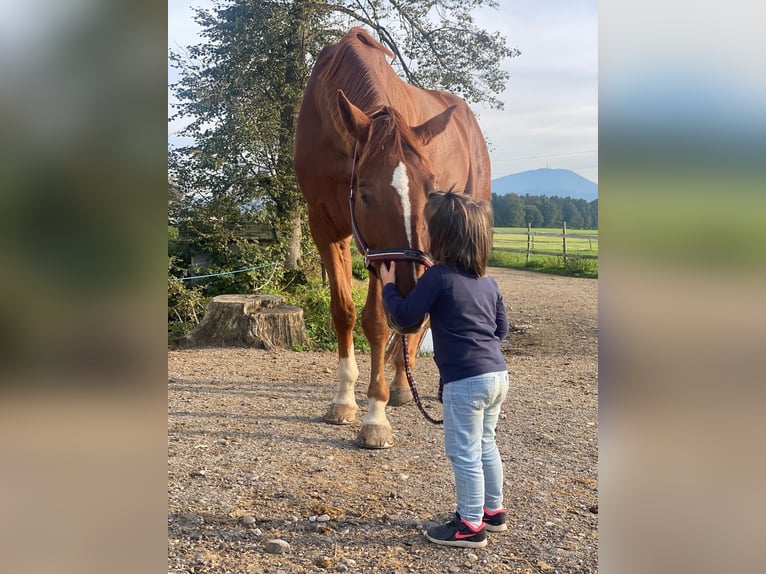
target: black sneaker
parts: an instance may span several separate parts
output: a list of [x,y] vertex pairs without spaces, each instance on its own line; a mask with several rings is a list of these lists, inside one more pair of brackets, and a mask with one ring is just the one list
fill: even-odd
[[468,548],[480,548],[486,546],[487,542],[484,523],[478,530],[475,530],[460,518],[456,512],[451,521],[444,525],[432,527],[426,531],[425,536],[432,542],[437,544],[444,545]]
[[482,521],[485,525],[487,530],[491,532],[499,532],[507,530],[506,517],[506,511],[502,510],[495,511],[491,516],[485,509]]

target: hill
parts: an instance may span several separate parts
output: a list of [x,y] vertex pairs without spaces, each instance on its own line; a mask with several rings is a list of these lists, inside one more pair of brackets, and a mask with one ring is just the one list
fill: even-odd
[[504,195],[510,193],[515,193],[519,195],[540,195],[566,197],[577,199],[583,199],[589,202],[598,198],[598,184],[591,181],[570,170],[560,169],[541,168],[521,172],[500,177],[491,181],[492,192],[499,195]]

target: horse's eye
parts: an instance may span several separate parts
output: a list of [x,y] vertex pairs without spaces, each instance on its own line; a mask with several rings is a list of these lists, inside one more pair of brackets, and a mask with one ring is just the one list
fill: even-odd
[[360,195],[360,199],[363,205],[368,206],[369,204],[369,198],[367,194],[363,192],[361,192]]

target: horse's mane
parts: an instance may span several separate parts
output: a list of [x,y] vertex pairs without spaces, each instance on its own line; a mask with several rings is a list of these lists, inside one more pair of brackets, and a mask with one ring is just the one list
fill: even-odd
[[[401,152],[404,144],[409,146],[422,156],[421,147],[404,118],[388,105],[390,99],[403,91],[399,88],[405,84],[388,66],[378,66],[374,60],[378,53],[391,57],[394,55],[382,44],[376,40],[363,28],[355,27],[338,42],[328,64],[322,71],[320,76],[321,82],[326,88],[326,105],[335,124],[339,126],[341,122],[337,105],[337,89],[342,89],[349,100],[375,119],[371,134],[371,139],[366,146],[366,150],[379,149],[381,142],[393,136],[396,151]],[[345,130],[338,129],[349,148],[353,143]],[[380,68],[390,70],[390,77],[380,77]]]
[[[364,110],[368,110],[373,107],[380,104],[383,99],[384,86],[380,85],[380,79],[374,75],[375,71],[370,61],[371,53],[369,49],[371,47],[390,57],[394,57],[392,53],[365,30],[356,26],[338,42],[332,58],[328,65],[322,72],[320,77],[324,86],[340,88],[354,104]],[[396,75],[392,73],[392,78],[399,79]],[[335,97],[334,93],[330,96]]]
[[423,151],[423,147],[411,128],[398,111],[387,106],[383,106],[371,114],[372,122],[370,130],[370,136],[359,159],[361,164],[372,154],[382,149],[384,145],[393,146],[394,155],[401,157],[404,153],[405,147],[410,148],[418,157],[423,164],[430,169],[427,159]]

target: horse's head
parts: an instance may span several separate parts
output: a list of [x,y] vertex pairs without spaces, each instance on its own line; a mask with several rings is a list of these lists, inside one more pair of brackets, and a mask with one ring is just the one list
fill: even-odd
[[[343,124],[356,143],[353,188],[352,216],[363,242],[371,253],[380,250],[395,250],[427,253],[429,247],[425,243],[423,211],[428,193],[435,189],[435,176],[424,150],[431,140],[446,128],[455,106],[450,107],[422,124],[410,127],[394,108],[384,107],[369,115],[351,103],[343,92],[338,91],[338,104]],[[404,296],[411,291],[425,267],[413,256],[397,262],[397,287]]]

